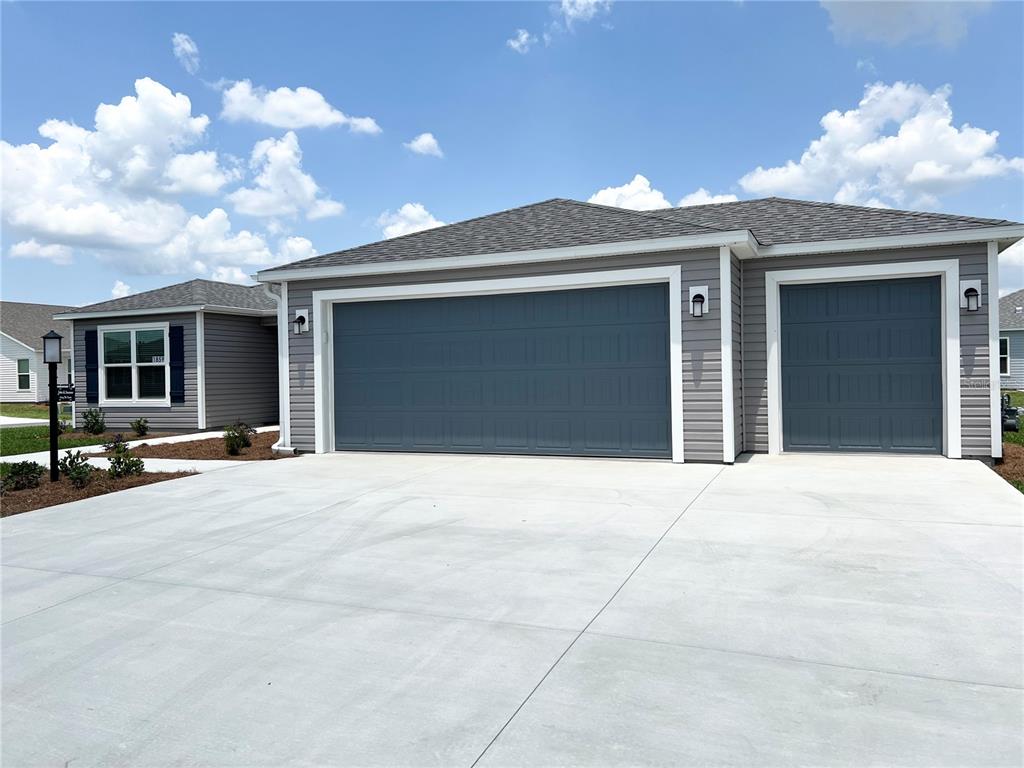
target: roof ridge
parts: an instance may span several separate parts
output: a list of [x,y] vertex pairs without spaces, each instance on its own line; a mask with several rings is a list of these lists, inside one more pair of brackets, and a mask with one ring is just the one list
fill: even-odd
[[868,210],[875,212],[897,215],[905,215],[945,220],[951,219],[990,223],[1014,223],[1004,219],[999,219],[924,211],[856,205],[824,201],[812,201],[774,196],[769,196],[761,200],[774,200],[803,205],[809,207],[826,207],[844,209]]
[[602,204],[598,204],[587,201],[580,201],[572,199],[565,199],[555,198],[580,205],[633,215],[639,215],[651,218],[656,218],[662,221],[677,223],[681,222],[712,231],[719,232],[728,231],[723,229],[705,224],[685,220],[680,217],[674,217],[670,218],[659,214],[660,210],[674,210],[673,208],[663,209],[650,209],[646,210],[630,209]]

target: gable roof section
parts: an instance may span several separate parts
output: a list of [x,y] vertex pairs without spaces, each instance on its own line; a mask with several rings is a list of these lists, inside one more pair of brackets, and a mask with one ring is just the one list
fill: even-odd
[[65,306],[3,301],[0,304],[0,331],[34,350],[42,350],[41,337],[51,329],[62,335],[66,340],[71,336],[71,323],[52,319],[54,315],[70,308]]
[[1003,220],[772,198],[651,211],[635,211],[557,198],[357,247],[321,255],[261,271],[261,278],[272,282],[277,274],[285,271],[405,262],[419,262],[423,260],[501,254],[747,231],[763,246],[904,235],[918,235],[1012,225],[1016,223]]
[[188,281],[116,299],[68,309],[64,316],[105,314],[114,315],[127,312],[136,313],[186,307],[190,308],[211,307],[270,313],[276,311],[275,303],[266,294],[261,286],[246,286],[200,279]]
[[[999,330],[1024,330],[1024,289],[1003,296],[999,301]],[[1016,310],[1022,307],[1022,311]]]

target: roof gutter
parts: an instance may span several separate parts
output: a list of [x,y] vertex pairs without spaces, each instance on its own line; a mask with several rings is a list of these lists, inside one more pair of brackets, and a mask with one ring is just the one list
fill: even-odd
[[708,248],[731,247],[741,258],[756,252],[757,242],[748,229],[664,238],[657,238],[579,246],[411,260],[301,268],[279,268],[257,272],[255,278],[261,282],[277,282],[292,280],[418,272],[584,259],[608,256]]
[[1024,238],[1024,225],[999,226],[906,235],[901,235],[792,243],[758,247],[755,257],[772,257],[889,249],[950,245],[999,241],[1003,250],[1017,240]]
[[198,311],[249,316],[271,317],[276,315],[276,310],[270,309],[264,310],[205,304],[180,306],[124,310],[109,310],[90,312],[78,312],[57,314],[52,317],[58,320],[80,320],[119,317],[128,317],[169,314],[176,313],[193,313]]

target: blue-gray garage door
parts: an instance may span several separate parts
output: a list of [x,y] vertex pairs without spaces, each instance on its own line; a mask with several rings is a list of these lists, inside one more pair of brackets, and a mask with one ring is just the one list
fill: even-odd
[[782,286],[780,300],[783,428],[783,447],[787,450],[940,453],[942,449],[941,295],[939,278],[923,278]]
[[670,456],[669,338],[667,285],[656,284],[547,292],[334,304],[333,317],[335,443],[338,450],[376,450],[661,457]]

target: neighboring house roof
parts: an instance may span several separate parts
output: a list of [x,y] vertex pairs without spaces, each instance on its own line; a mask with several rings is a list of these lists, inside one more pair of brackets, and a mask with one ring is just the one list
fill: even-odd
[[70,323],[53,319],[54,315],[71,308],[61,305],[52,305],[2,301],[0,305],[0,331],[34,350],[42,350],[41,337],[50,330],[54,330],[68,340],[72,331]]
[[67,316],[104,314],[115,315],[128,312],[134,313],[167,309],[211,307],[273,313],[276,309],[275,302],[267,296],[262,286],[246,286],[200,279],[188,281],[116,299],[69,309],[63,314]]
[[1005,220],[800,201],[773,197],[747,201],[651,211],[635,211],[558,198],[357,247],[305,259],[260,272],[270,280],[279,271],[529,251],[731,232],[749,230],[760,245],[767,246],[792,243],[935,233],[1017,225]]
[[1024,290],[1019,290],[1002,297],[999,301],[999,327],[1000,331],[1009,330],[1024,330]]

